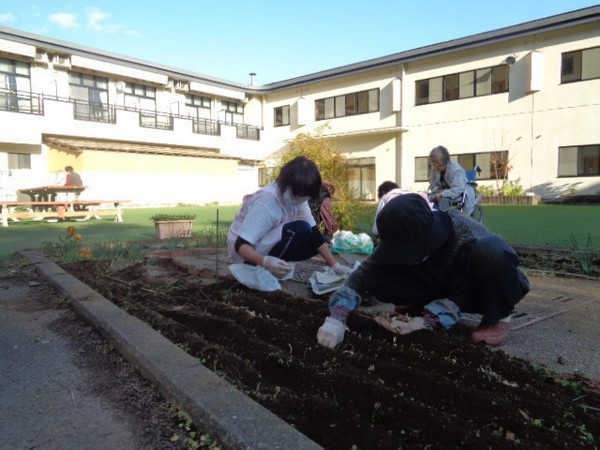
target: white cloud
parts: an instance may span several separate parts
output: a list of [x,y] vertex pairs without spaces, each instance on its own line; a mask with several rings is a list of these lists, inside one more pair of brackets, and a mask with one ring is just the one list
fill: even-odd
[[13,21],[15,18],[13,14],[11,13],[0,13],[0,23]]
[[140,33],[134,30],[128,29],[124,24],[106,23],[106,19],[110,18],[112,14],[102,11],[101,9],[92,7],[86,7],[87,21],[87,28],[92,31],[103,33],[122,33],[131,36],[140,36]]
[[68,13],[58,12],[60,13],[54,13],[49,16],[49,21],[55,23],[60,26],[64,28],[75,28],[79,27],[76,15]]
[[104,12],[96,8],[86,7],[87,17],[87,27],[91,30],[101,32],[106,31],[110,31],[111,26],[103,23],[104,19],[110,17],[110,14]]

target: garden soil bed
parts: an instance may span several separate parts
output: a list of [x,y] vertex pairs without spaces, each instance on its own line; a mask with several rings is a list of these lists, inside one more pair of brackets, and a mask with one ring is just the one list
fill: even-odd
[[247,289],[230,278],[215,278],[213,273],[190,274],[164,259],[113,271],[100,262],[88,261],[64,265],[65,269],[131,314],[137,316],[258,402],[327,449],[382,449],[439,447],[484,448],[594,448],[600,440],[600,386],[594,381],[579,377],[563,378],[534,367],[527,362],[468,341],[469,328],[459,326],[449,332],[420,331],[406,336],[392,335],[369,318],[356,314],[349,317],[347,338],[334,352],[319,346],[316,341],[316,332],[327,313],[326,299],[297,297],[284,292],[263,293]]

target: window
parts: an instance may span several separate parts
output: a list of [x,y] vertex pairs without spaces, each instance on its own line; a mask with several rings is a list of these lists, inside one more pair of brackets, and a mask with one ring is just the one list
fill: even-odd
[[231,125],[237,123],[243,123],[243,107],[239,102],[222,101],[221,104],[223,116],[223,120],[225,124],[229,124]]
[[379,111],[379,89],[372,89],[364,91],[327,98],[321,99],[315,101],[315,116],[316,120],[323,120]]
[[376,194],[375,163],[374,158],[364,158],[362,159],[354,159],[349,161],[348,172],[348,187],[354,198],[362,200],[376,200]]
[[185,105],[187,112],[188,116],[197,119],[211,119],[211,98],[203,96],[186,95]]
[[211,100],[209,97],[201,96],[190,95],[186,95],[186,105],[195,107],[200,108],[210,108],[211,104]]
[[[510,168],[508,157],[509,157],[508,151],[498,151],[494,152],[488,152],[465,154],[455,155],[451,155],[451,160],[457,162],[466,170],[473,170],[474,166],[479,166],[481,171],[477,179],[504,179],[508,176],[508,172]],[[417,157],[415,160],[415,182],[429,181],[431,172],[428,157]]]
[[597,78],[600,78],[600,47],[597,47],[588,49],[563,53],[561,64],[561,83],[566,83],[576,81],[580,81]]
[[600,175],[600,145],[588,145],[586,146],[572,146],[559,148],[558,177],[580,176],[596,176]]
[[8,170],[27,169],[31,169],[31,155],[29,154],[12,153],[8,153]]
[[109,121],[108,94],[108,78],[98,77],[81,73],[71,72],[69,75],[69,80],[71,95],[74,105],[74,117],[81,120],[104,121]]
[[273,167],[262,167],[264,168],[259,168],[259,186],[262,187],[274,181],[275,181],[276,177],[275,168]]
[[147,110],[154,111],[156,108],[156,89],[152,87],[133,83],[126,82],[124,90],[125,100],[125,107],[127,108]]
[[509,90],[509,65],[500,65],[495,67],[474,70],[422,80],[416,81],[415,90],[415,101],[416,105],[420,105],[440,102],[506,92]]
[[290,105],[274,108],[274,126],[276,127],[288,125],[290,124]]
[[0,58],[0,110],[20,112],[32,112],[32,104],[30,76],[30,67],[28,63],[4,58]]

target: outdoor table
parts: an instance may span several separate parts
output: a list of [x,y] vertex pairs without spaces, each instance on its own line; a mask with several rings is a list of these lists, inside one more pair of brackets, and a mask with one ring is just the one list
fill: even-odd
[[55,186],[45,186],[23,189],[21,189],[18,191],[31,197],[31,201],[56,201],[57,194],[68,193],[74,193],[78,195],[87,188],[84,186]]

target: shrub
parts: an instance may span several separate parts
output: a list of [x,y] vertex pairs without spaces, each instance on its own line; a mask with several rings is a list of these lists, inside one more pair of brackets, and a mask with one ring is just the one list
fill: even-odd
[[197,215],[188,213],[176,214],[158,213],[151,216],[149,220],[156,222],[165,221],[188,220],[194,220]]

